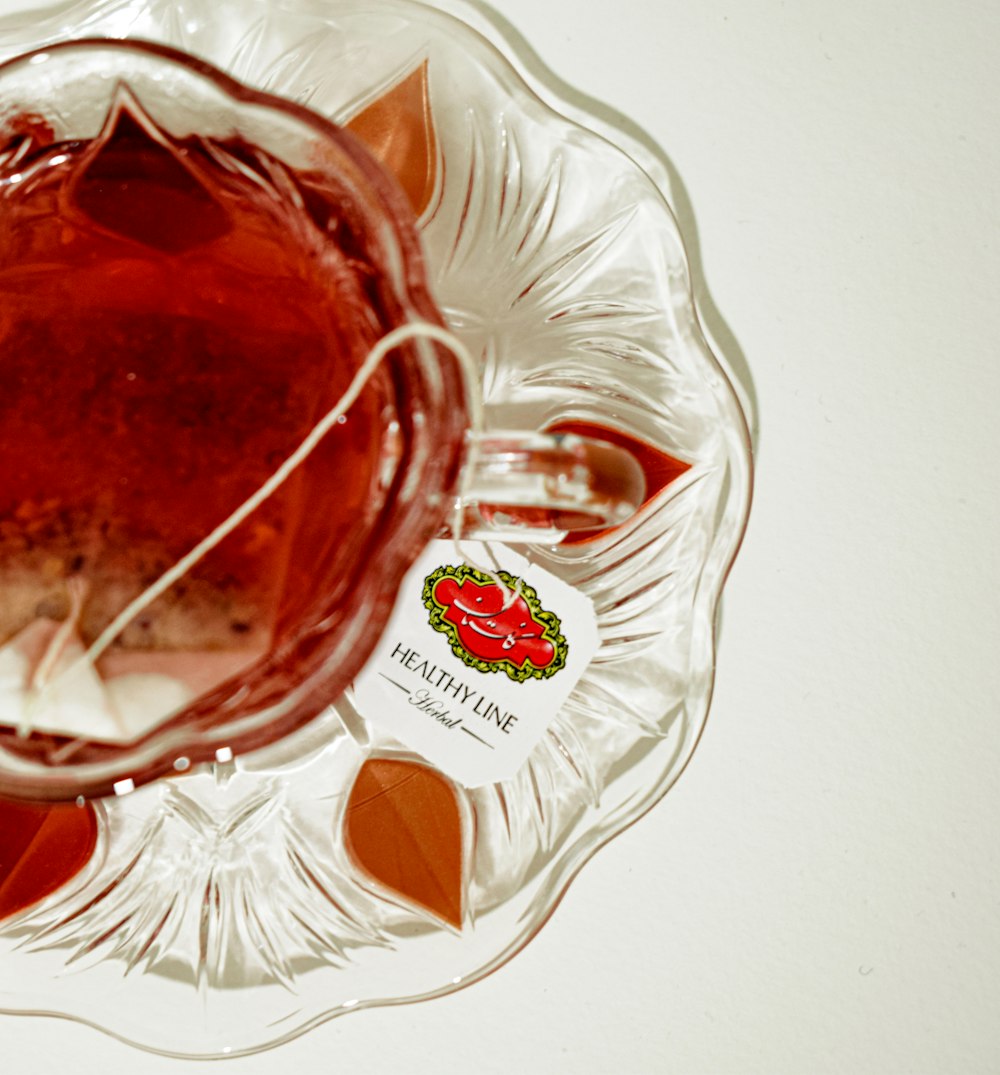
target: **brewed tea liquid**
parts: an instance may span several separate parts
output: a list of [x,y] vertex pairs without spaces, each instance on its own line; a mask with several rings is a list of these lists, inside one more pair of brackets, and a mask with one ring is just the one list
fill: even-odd
[[[223,520],[267,479],[343,392],[380,331],[367,307],[362,266],[323,237],[305,207],[310,196],[294,173],[247,144],[171,139],[153,125],[133,98],[120,96],[98,139],[47,145],[44,123],[30,122],[0,156],[0,645],[40,620],[61,622],[70,614],[69,579],[86,584],[77,630],[84,645],[92,641],[120,610]],[[200,690],[266,653],[279,629],[311,595],[315,563],[352,554],[374,497],[389,393],[384,378],[375,380],[304,467],[284,487],[166,594],[131,623],[102,661],[106,675],[157,667],[179,668]]]

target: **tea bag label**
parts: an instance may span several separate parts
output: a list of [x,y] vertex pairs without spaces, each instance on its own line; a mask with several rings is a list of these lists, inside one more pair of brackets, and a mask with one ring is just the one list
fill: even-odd
[[450,541],[433,541],[404,578],[393,614],[370,660],[354,683],[353,697],[361,716],[388,732],[467,788],[513,777],[539,741],[595,655],[599,641],[592,604],[584,594],[507,547],[468,541],[461,546],[471,562],[495,566],[494,576],[461,560]]

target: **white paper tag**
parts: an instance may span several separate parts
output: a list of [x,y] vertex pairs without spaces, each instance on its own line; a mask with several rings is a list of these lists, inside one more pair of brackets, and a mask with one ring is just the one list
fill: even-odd
[[502,579],[519,594],[505,610],[503,591],[486,574],[461,562],[451,541],[432,541],[404,579],[394,611],[373,655],[353,685],[355,703],[362,716],[387,731],[458,782],[470,788],[513,776],[543,735],[596,653],[599,641],[593,607],[585,595],[507,547],[471,542],[462,544],[467,556],[481,564],[498,565]]

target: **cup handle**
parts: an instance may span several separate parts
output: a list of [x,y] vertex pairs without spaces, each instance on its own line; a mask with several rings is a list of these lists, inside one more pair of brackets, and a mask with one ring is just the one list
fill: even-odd
[[[621,525],[641,506],[645,496],[645,475],[638,461],[626,448],[573,434],[549,433],[493,432],[480,435],[473,472],[463,496],[463,538],[521,543],[558,543],[570,532],[599,530]],[[452,534],[450,519],[445,536]]]

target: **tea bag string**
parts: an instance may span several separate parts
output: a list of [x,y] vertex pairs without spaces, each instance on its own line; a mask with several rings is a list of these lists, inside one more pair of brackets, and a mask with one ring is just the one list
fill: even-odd
[[483,411],[478,366],[470,352],[454,334],[439,326],[426,322],[410,322],[389,332],[374,345],[340,399],[315,425],[300,444],[261,486],[202,540],[124,608],[103,631],[80,658],[62,674],[69,675],[82,666],[93,665],[131,622],[178,581],[273,494],[310,455],[330,430],[357,400],[378,367],[390,352],[407,341],[423,339],[436,342],[447,348],[459,362],[465,375],[469,429],[465,459],[452,514],[452,531],[456,552],[459,558],[480,570],[499,586],[504,595],[504,609],[509,608],[518,594],[507,585],[493,568],[477,563],[465,554],[461,546],[465,504],[474,476],[483,424]]

